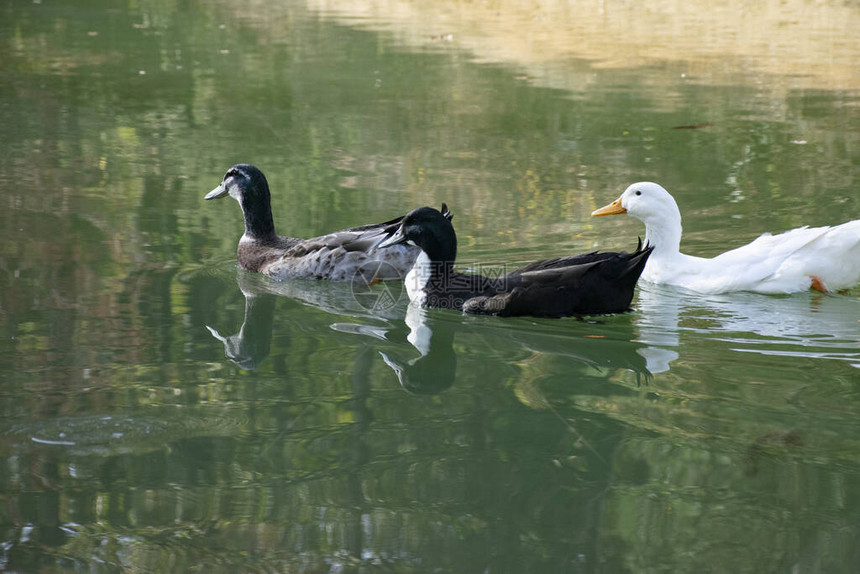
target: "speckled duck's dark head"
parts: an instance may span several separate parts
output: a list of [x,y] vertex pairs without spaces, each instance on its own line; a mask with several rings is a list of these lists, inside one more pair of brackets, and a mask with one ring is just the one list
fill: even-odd
[[237,164],[228,169],[220,185],[206,195],[204,199],[209,200],[222,198],[229,195],[239,202],[243,211],[245,222],[245,236],[251,239],[264,241],[277,239],[271,211],[271,201],[268,183],[263,173],[253,165],[247,164]]
[[[456,258],[457,248],[457,238],[449,217],[444,213],[430,207],[422,207],[409,212],[404,218],[397,232],[391,237],[379,245],[379,247],[387,247],[403,243],[410,243],[418,246],[427,256],[429,260],[435,263],[453,264]],[[447,211],[447,207],[443,205],[443,211]]]

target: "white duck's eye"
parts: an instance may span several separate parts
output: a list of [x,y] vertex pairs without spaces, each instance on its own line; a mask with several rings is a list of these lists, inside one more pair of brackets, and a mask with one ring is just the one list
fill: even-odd
[[636,190],[635,193],[635,195],[639,196],[643,193],[639,190]]

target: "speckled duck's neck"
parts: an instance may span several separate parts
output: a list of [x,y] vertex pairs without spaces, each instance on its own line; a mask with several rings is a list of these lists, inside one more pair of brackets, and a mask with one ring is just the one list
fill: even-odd
[[267,191],[265,198],[250,198],[244,197],[240,200],[244,217],[245,225],[245,237],[256,240],[276,240],[277,236],[274,225]]

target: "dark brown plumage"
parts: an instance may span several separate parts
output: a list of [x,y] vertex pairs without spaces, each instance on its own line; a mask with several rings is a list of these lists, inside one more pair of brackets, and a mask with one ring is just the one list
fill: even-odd
[[464,312],[505,316],[526,315],[545,317],[577,316],[623,312],[628,311],[636,283],[652,250],[639,244],[634,253],[596,252],[535,262],[496,278],[453,271],[457,245],[456,234],[452,225],[439,211],[429,207],[422,207],[411,212],[404,217],[396,234],[380,246],[389,246],[411,241],[421,248],[427,257],[419,258],[407,277],[407,288],[413,301],[425,306],[460,309]]

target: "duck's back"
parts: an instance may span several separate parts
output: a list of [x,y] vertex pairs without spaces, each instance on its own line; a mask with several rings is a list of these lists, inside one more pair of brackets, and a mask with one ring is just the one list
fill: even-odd
[[852,287],[860,282],[860,219],[833,227],[801,227],[777,235],[763,234],[751,243],[721,254],[710,260],[695,258],[696,263],[686,272],[682,266],[677,267],[677,278],[667,282],[704,293],[716,293],[746,290],[770,294],[790,293],[808,290],[815,276],[827,289],[835,291]]
[[507,291],[498,295],[473,299],[464,304],[464,311],[471,313],[483,313],[510,316],[528,315],[546,317],[578,316],[596,314],[618,313],[628,311],[634,294],[634,288],[651,252],[651,247],[631,253],[591,253],[580,256],[587,262],[563,266],[559,265],[557,260],[547,260],[528,265],[506,276],[510,284]]
[[351,228],[304,240],[291,240],[284,238],[289,246],[263,268],[264,273],[278,279],[301,278],[328,279],[338,281],[349,281],[361,278],[367,281],[397,279],[403,278],[412,266],[420,250],[414,246],[402,245],[378,250],[376,246],[395,232],[402,217],[382,223]]
[[[787,281],[793,282],[798,277],[816,277],[828,290],[835,291],[850,288],[860,283],[860,219],[834,227],[802,228],[785,233],[775,238],[799,235],[798,239],[793,239],[794,243],[799,244],[782,262],[771,279],[778,284]],[[809,285],[804,285],[803,289],[808,289]]]

